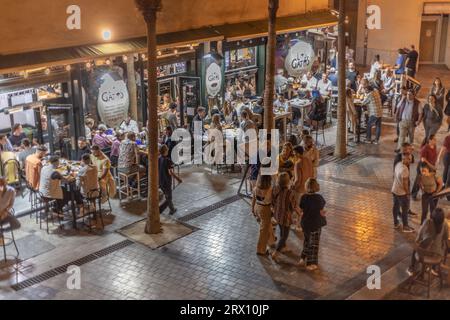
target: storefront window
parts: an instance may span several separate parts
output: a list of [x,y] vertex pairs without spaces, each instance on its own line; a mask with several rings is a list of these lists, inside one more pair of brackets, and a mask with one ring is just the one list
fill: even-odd
[[175,63],[167,65],[157,67],[157,76],[158,78],[176,75],[179,74],[186,73],[187,71],[187,63],[185,62],[178,62],[180,63]]
[[228,72],[246,68],[255,67],[257,66],[257,47],[250,47],[248,48],[233,49],[225,52],[225,71]]

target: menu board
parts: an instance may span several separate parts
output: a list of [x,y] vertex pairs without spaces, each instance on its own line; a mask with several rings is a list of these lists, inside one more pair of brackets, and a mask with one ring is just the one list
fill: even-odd
[[225,52],[225,70],[226,72],[252,67],[256,67],[257,63],[256,59],[257,57],[256,52],[257,54],[257,47],[251,47],[247,48],[243,48],[230,50]]

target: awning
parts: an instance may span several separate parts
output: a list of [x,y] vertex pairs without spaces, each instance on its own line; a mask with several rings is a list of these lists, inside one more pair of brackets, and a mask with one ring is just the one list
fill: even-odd
[[[140,37],[118,42],[60,48],[47,50],[0,56],[0,73],[6,73],[30,68],[47,67],[62,64],[71,64],[93,59],[139,52],[145,52],[147,46],[146,37]],[[268,30],[268,24],[266,19],[262,20],[217,26],[212,26],[196,29],[157,35],[158,48],[163,48],[179,46],[210,41],[218,41],[222,40],[233,41],[241,39],[267,36]],[[277,33],[284,33],[303,30],[311,28],[317,28],[330,26],[337,24],[337,18],[327,10],[322,10],[299,15],[286,17],[279,17],[277,20]]]

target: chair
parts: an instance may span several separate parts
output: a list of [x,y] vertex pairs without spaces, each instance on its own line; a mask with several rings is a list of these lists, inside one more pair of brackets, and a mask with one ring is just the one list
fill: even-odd
[[326,118],[324,120],[314,121],[313,122],[311,125],[311,129],[310,131],[312,135],[315,131],[315,141],[317,145],[318,143],[318,137],[321,131],[323,142],[323,146],[326,146],[325,134]]
[[[48,235],[49,233],[49,221],[50,219],[52,223],[54,226],[54,216],[51,208],[56,206],[56,200],[45,197],[41,192],[37,192],[38,199],[38,203],[42,204],[38,207],[38,210],[36,214],[39,220],[39,225],[41,230],[42,228],[42,221],[44,220],[46,224],[46,229]],[[60,229],[61,228],[62,228],[61,218],[59,216],[62,213],[58,213],[58,220]]]
[[[442,289],[443,283],[443,276],[441,264],[443,263],[445,257],[430,252],[419,247],[415,247],[415,251],[418,257],[418,261],[421,266],[420,270],[416,272],[410,277],[408,291],[411,291],[412,286],[416,283],[427,287],[427,298],[430,298],[430,294],[431,284],[434,276],[432,273],[433,268],[437,272],[440,283],[440,289]],[[428,280],[422,280],[426,275]]]
[[[127,200],[131,200],[136,193],[139,200],[141,196],[141,186],[140,188],[141,180],[141,175],[138,169],[136,172],[128,173],[118,172],[118,182],[117,187],[118,185],[119,200],[121,203],[123,195],[125,195]],[[130,183],[134,179],[137,186],[131,186]]]
[[[100,218],[102,229],[104,229],[104,223],[101,206],[102,200],[102,194],[101,189],[94,189],[89,191],[85,199],[84,204],[84,208],[85,212],[83,216],[83,223],[86,216],[95,221],[95,225],[97,225],[98,218]],[[92,231],[92,224],[89,222],[88,226],[90,231]]]
[[8,184],[10,185],[14,185],[18,187],[21,185],[20,163],[15,159],[9,159],[3,163],[3,171],[6,178]]
[[38,216],[37,212],[38,212],[41,205],[40,199],[38,195],[38,191],[33,188],[30,183],[26,180],[25,179],[26,185],[26,189],[28,190],[29,196],[29,200],[31,207],[30,214],[30,218],[32,218],[33,213],[35,213],[36,221],[37,224],[38,222]]
[[[0,234],[3,240],[1,244],[3,248],[4,260],[5,264],[7,262],[7,258],[6,247],[12,245],[10,244],[14,245],[17,254],[14,258],[17,260],[20,254],[16,243],[14,235],[14,231],[10,228],[9,233],[10,231],[10,236],[6,237],[5,236],[5,228],[4,228],[7,223],[5,222],[0,222]],[[11,209],[11,214],[13,215],[15,214],[14,209]]]

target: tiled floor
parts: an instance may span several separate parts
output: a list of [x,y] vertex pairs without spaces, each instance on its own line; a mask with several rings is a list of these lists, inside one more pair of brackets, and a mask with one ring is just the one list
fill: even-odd
[[[270,259],[256,256],[255,250],[259,227],[251,214],[248,199],[241,199],[185,222],[196,229],[193,233],[154,251],[140,244],[132,244],[81,266],[81,290],[67,289],[68,274],[63,273],[19,291],[13,291],[11,285],[93,253],[126,239],[114,231],[145,217],[145,203],[120,206],[118,201],[113,201],[113,215],[107,218],[108,224],[104,233],[94,235],[84,232],[45,233],[38,228],[33,220],[26,217],[21,218],[23,226],[17,235],[20,240],[31,235],[49,244],[36,256],[22,262],[17,273],[6,268],[0,269],[0,298],[25,299],[344,299],[366,286],[368,265],[378,265],[384,274],[410,255],[414,235],[405,235],[393,230],[391,197],[394,123],[385,120],[382,143],[378,145],[358,145],[355,150],[366,156],[351,165],[325,164],[319,170],[319,178],[329,214],[327,227],[323,230],[320,251],[320,270],[311,274],[294,267],[302,247],[302,235],[291,232],[288,243],[294,253],[284,256],[278,265]],[[195,167],[182,169],[184,183],[176,188],[174,195],[178,211],[174,218],[179,218],[235,195],[240,181],[235,175],[231,177],[209,173],[205,168]],[[396,290],[385,297],[391,299],[425,298]],[[444,299],[450,297],[450,289],[446,288],[435,297]],[[334,129],[327,132],[327,144],[334,143]],[[437,71],[429,69],[426,77],[434,76]],[[418,217],[413,217],[413,226],[418,228]],[[419,203],[413,203],[413,210],[419,212]],[[423,130],[419,129],[417,141],[423,136]],[[444,129],[439,135],[440,140],[446,134]],[[441,203],[446,209],[448,203]]]

